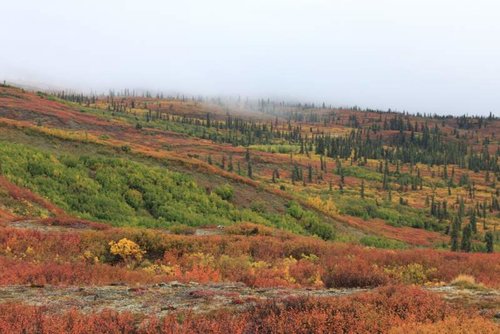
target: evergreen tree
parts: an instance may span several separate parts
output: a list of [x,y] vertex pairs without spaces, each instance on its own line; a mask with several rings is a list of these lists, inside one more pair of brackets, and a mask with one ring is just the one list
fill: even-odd
[[459,217],[455,217],[454,221],[451,226],[451,231],[450,235],[451,241],[451,251],[458,251],[459,249],[459,242],[458,240],[459,236],[460,222],[458,218]]
[[247,175],[249,178],[253,178],[253,174],[251,161],[248,161],[247,168]]
[[211,126],[210,113],[207,113],[206,116],[206,124],[207,128],[210,128]]
[[472,248],[472,228],[470,224],[466,225],[468,226],[465,226],[462,232],[461,249],[461,250],[466,252],[470,252]]
[[460,197],[459,206],[458,215],[460,219],[461,221],[465,213],[465,206],[464,202],[463,197]]
[[494,237],[492,232],[488,231],[485,235],[486,251],[489,253],[493,253],[494,249]]
[[225,155],[222,156],[221,165],[221,169],[224,169],[225,170],[226,163],[226,159]]
[[470,218],[470,225],[473,233],[477,233],[477,220],[476,216],[475,209],[473,209]]
[[233,165],[233,157],[231,154],[229,157],[228,167],[228,171],[232,172],[234,168]]
[[388,189],[388,168],[387,159],[385,162],[385,166],[383,172],[383,189],[386,190]]
[[336,158],[336,174],[339,175],[342,173],[342,166],[341,162],[339,158]]

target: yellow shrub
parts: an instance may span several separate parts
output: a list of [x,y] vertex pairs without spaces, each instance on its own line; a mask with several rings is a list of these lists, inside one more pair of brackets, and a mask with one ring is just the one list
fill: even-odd
[[301,259],[304,260],[310,261],[314,263],[317,263],[319,259],[320,258],[316,255],[312,253],[308,255],[306,254],[301,254]]
[[214,256],[200,252],[196,252],[198,253],[193,253],[189,254],[186,256],[187,260],[187,264],[186,262],[187,267],[191,268],[195,266],[214,268],[215,268],[215,260]]
[[26,249],[25,254],[29,256],[34,255],[34,251],[33,247],[29,246]]
[[255,262],[251,262],[251,267],[255,269],[267,268],[270,267],[269,263],[268,263],[265,261],[257,261]]
[[177,266],[171,266],[160,264],[153,264],[144,268],[143,269],[143,270],[151,274],[162,274],[170,276],[175,276],[179,271],[179,267]]
[[244,255],[236,257],[231,257],[227,255],[222,255],[218,260],[218,268],[221,274],[223,279],[228,280],[234,280],[243,279],[248,276],[252,271],[252,263],[250,257]]
[[466,289],[473,289],[484,288],[484,286],[480,284],[476,283],[476,282],[474,277],[470,275],[461,274],[451,281],[451,285]]
[[330,199],[326,199],[328,200],[324,201],[318,196],[314,197],[311,197],[307,199],[307,203],[311,206],[320,211],[327,214],[337,214],[338,212],[337,208],[333,201]]
[[391,268],[385,268],[385,272],[402,282],[408,284],[424,284],[429,281],[429,276],[437,270],[436,268],[426,268],[422,265],[418,263],[411,263],[404,266],[399,266]]
[[85,261],[89,263],[98,263],[99,261],[98,257],[93,255],[92,252],[91,252],[87,250],[87,251],[84,252],[82,256]]
[[294,265],[298,262],[296,259],[291,256],[287,258],[284,258],[279,266],[281,268],[279,268],[283,273],[284,278],[287,282],[292,283],[296,283],[296,279],[292,276],[290,274],[290,267]]
[[135,262],[138,262],[142,260],[143,256],[146,252],[140,249],[139,245],[132,241],[124,238],[116,242],[113,241],[109,242],[111,254],[115,255],[119,255],[127,264],[131,264]]

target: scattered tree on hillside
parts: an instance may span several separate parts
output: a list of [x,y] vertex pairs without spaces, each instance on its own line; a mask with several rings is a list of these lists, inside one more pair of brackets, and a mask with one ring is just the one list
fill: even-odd
[[492,232],[488,231],[487,233],[486,231],[485,237],[486,251],[489,253],[493,253],[494,249],[494,237]]

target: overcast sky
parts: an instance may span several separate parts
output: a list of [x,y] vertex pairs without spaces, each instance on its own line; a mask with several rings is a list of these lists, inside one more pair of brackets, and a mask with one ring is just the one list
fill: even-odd
[[238,95],[254,97],[274,97],[385,109],[389,108],[414,112],[487,114],[491,111],[500,117],[500,2],[496,0],[307,0],[182,0],[172,1],[82,0],[78,1],[57,0],[3,1],[0,6],[0,80],[36,82],[84,89],[139,88],[209,95]]

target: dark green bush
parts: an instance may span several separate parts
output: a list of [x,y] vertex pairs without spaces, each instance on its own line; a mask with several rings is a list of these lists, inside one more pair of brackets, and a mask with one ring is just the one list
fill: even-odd
[[224,200],[231,200],[233,197],[234,191],[232,187],[230,185],[226,184],[224,185],[223,185],[216,187],[214,191],[218,196]]

